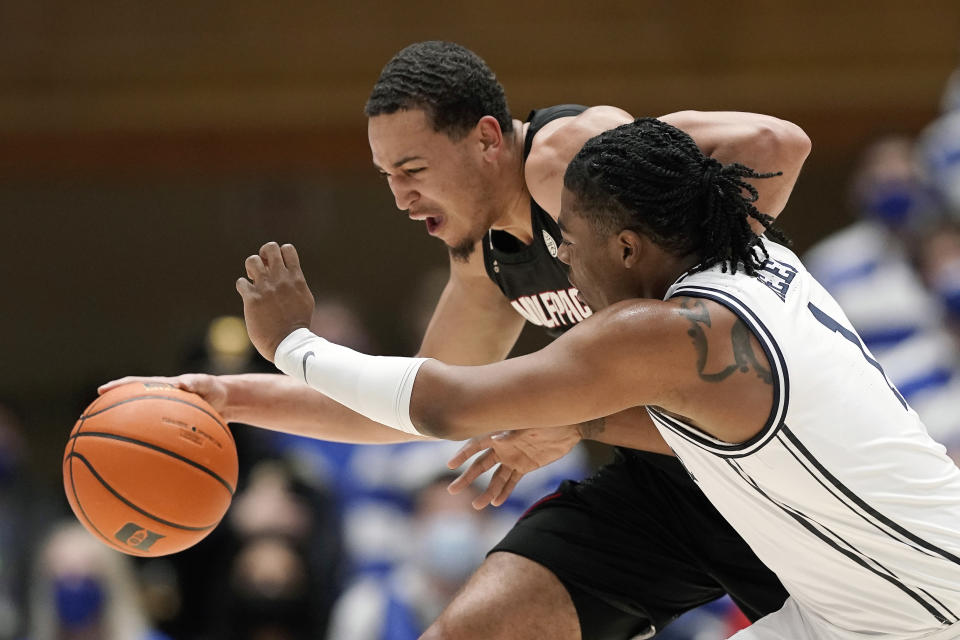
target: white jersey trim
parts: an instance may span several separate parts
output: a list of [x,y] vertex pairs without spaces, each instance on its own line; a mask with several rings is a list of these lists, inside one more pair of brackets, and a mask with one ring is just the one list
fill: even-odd
[[741,319],[758,339],[770,365],[773,389],[773,403],[766,424],[755,436],[741,443],[728,443],[715,438],[654,407],[646,407],[654,421],[701,448],[721,457],[732,458],[747,456],[759,450],[777,434],[787,413],[789,394],[789,378],[785,359],[772,334],[750,308],[734,296],[725,291],[711,287],[695,285],[678,287],[669,298],[684,296],[713,300],[729,309]]

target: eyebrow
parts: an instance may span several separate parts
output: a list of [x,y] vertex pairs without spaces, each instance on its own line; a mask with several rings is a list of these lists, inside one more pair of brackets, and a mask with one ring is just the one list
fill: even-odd
[[569,232],[565,225],[564,225],[562,221],[558,216],[557,223],[561,231],[562,232],[567,233]]
[[[422,156],[415,155],[404,157],[392,164],[393,168],[398,168],[407,163],[416,160],[423,160]],[[373,162],[374,167],[379,170],[382,170],[382,167],[375,162]]]
[[393,164],[393,168],[398,168],[404,164],[411,161],[416,160],[421,160],[423,157],[415,155],[413,156],[407,156],[399,160]]

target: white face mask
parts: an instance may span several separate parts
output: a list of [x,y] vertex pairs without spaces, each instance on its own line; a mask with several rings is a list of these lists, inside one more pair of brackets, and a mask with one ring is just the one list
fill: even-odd
[[480,565],[486,552],[484,539],[477,519],[468,514],[447,513],[434,515],[418,526],[418,540],[414,560],[427,573],[451,582],[464,581]]

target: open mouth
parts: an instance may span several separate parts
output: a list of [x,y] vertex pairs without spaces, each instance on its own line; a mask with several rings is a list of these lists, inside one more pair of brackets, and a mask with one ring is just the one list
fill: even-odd
[[442,225],[444,219],[440,216],[428,216],[425,220],[427,230],[430,235],[435,235],[438,230]]

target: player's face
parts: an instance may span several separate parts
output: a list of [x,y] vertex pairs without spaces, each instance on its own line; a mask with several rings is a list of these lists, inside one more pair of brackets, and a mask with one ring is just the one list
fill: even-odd
[[602,234],[597,232],[588,220],[581,215],[580,208],[575,196],[564,187],[561,197],[561,210],[559,218],[562,234],[562,241],[558,251],[558,258],[569,267],[568,277],[572,285],[579,290],[581,298],[594,310],[598,310],[624,299],[636,296],[631,292],[620,255],[621,251],[616,234]]
[[428,233],[444,241],[457,258],[458,251],[465,257],[494,221],[493,186],[480,159],[480,148],[472,133],[457,141],[434,130],[426,113],[418,109],[371,117],[368,122],[368,136],[375,167],[386,179],[395,198],[397,207],[406,212],[411,219],[424,221]]

